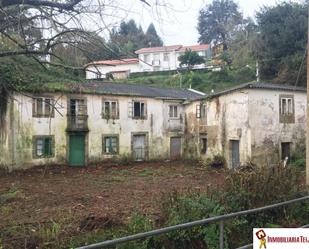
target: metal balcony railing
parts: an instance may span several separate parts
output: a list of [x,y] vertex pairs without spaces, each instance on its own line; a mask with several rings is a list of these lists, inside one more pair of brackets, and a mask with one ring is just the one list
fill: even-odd
[[67,118],[68,122],[67,123],[67,130],[70,131],[88,131],[88,115],[68,115]]
[[[137,240],[155,236],[168,233],[174,231],[182,229],[186,229],[191,228],[196,226],[207,225],[211,223],[219,223],[219,232],[220,230],[219,239],[219,248],[222,249],[224,248],[224,221],[232,219],[240,216],[257,213],[267,210],[273,209],[291,204],[309,201],[309,196],[303,197],[287,201],[266,206],[227,214],[190,222],[168,227],[158,229],[146,232],[128,236],[112,240],[110,240],[90,245],[83,246],[76,249],[95,249],[104,248],[117,245],[123,243]],[[252,248],[252,244],[247,245],[237,248],[239,249]],[[306,225],[302,227],[309,227]]]

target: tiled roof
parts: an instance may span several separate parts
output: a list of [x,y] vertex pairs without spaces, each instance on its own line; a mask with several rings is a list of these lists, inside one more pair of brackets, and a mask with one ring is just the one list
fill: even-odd
[[135,51],[136,54],[146,53],[161,52],[167,52],[176,51],[183,52],[187,49],[191,49],[193,51],[201,51],[206,50],[209,48],[209,44],[202,44],[200,45],[193,45],[189,46],[177,45],[166,46],[158,47],[153,47],[138,49],[140,50]]
[[209,44],[203,44],[199,45],[185,46],[180,47],[182,48],[177,51],[182,52],[186,51],[186,49],[193,51],[203,51],[208,49],[209,48]]
[[71,84],[68,91],[75,93],[83,93],[104,94],[130,96],[137,96],[155,98],[169,99],[190,100],[197,99],[204,95],[202,95],[192,91],[185,89],[168,88],[154,87],[136,84],[111,83],[110,82],[94,83],[89,83]]
[[137,54],[145,53],[158,52],[168,52],[175,51],[181,48],[183,46],[181,45],[173,45],[169,46],[155,47],[143,48],[140,49],[134,52]]
[[242,84],[225,90],[215,93],[210,94],[206,97],[214,97],[219,96],[233,92],[238,90],[245,89],[264,89],[268,90],[287,91],[291,91],[306,92],[306,88],[302,87],[299,87],[291,85],[274,84],[270,83],[250,82],[248,83]]
[[90,65],[102,65],[113,66],[118,65],[133,64],[137,64],[139,62],[138,58],[128,58],[126,59],[112,60],[108,60],[94,61],[85,65],[85,67],[89,66]]

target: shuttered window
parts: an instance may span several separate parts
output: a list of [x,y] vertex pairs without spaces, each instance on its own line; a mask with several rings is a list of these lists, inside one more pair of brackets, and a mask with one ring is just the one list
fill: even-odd
[[33,154],[34,158],[39,158],[52,157],[54,153],[53,154],[54,146],[54,140],[53,136],[34,136],[33,139]]

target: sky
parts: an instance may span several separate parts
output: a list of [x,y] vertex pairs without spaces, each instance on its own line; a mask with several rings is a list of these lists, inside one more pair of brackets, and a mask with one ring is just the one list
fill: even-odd
[[[142,25],[144,31],[152,21],[153,22],[157,30],[165,45],[171,45],[176,44],[189,45],[196,44],[198,40],[197,22],[199,10],[206,5],[212,2],[212,0],[161,0],[166,5],[163,7],[151,8],[140,2],[140,0],[126,0],[130,11],[124,18],[126,19],[133,18],[137,23]],[[283,1],[281,0],[237,0],[234,2],[238,3],[240,11],[243,13],[244,17],[250,17],[254,18],[255,12],[264,6],[273,6]],[[297,0],[293,1],[297,3]]]

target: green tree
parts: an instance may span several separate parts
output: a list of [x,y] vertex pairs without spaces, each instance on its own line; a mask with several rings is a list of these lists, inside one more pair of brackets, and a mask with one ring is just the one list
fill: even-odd
[[157,33],[155,27],[153,23],[152,23],[148,26],[145,36],[146,34],[146,42],[149,48],[150,47],[155,47],[162,46],[163,44],[162,40]]
[[[273,7],[264,7],[261,11],[257,13],[257,19],[259,26],[259,41],[255,50],[257,58],[259,59],[261,67],[261,76],[266,79],[272,79],[278,83],[287,83],[294,84],[298,79],[300,84],[306,84],[306,72],[304,57],[307,41],[307,30],[308,20],[307,5],[289,2],[285,2]],[[300,75],[298,74],[302,61],[304,65]]]
[[180,62],[180,67],[186,66],[189,69],[187,70],[191,70],[194,66],[194,65],[198,65],[203,63],[205,62],[204,58],[200,56],[194,51],[186,49],[185,53],[182,55],[178,57],[178,59]]
[[198,21],[199,43],[209,43],[213,41],[217,44],[222,42],[224,51],[228,49],[229,42],[237,28],[242,22],[242,15],[238,9],[238,5],[232,0],[214,0],[210,5],[206,5],[205,8],[201,9],[199,14]]

